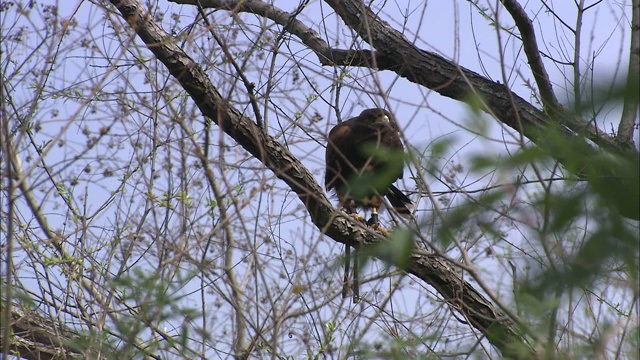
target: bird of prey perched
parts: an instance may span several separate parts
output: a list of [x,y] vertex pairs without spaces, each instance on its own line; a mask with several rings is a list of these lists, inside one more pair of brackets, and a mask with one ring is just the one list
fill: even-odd
[[[401,153],[404,149],[398,132],[399,128],[388,111],[378,108],[364,110],[359,116],[337,124],[329,133],[326,151],[326,163],[325,186],[327,190],[335,190],[341,207],[347,212],[357,218],[356,207],[371,208],[371,218],[368,223],[384,232],[378,221],[378,210],[382,204],[385,196],[393,208],[402,215],[410,215],[411,200],[392,184],[398,179],[402,178],[404,161],[395,151]],[[358,300],[357,255],[354,260],[354,302]],[[345,284],[348,284],[350,249],[347,245],[345,252]],[[349,285],[345,285],[342,296],[346,297]]]

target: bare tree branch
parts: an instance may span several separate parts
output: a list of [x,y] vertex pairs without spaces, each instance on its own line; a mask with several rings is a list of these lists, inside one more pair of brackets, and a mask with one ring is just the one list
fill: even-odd
[[[231,289],[231,299],[236,313],[235,320],[236,331],[234,332],[233,347],[236,353],[236,357],[241,359],[246,358],[248,350],[245,344],[246,321],[241,299],[242,290],[236,279],[236,275],[233,266],[233,251],[236,245],[232,229],[231,229],[226,208],[223,206],[217,206],[219,212],[225,241],[225,250],[224,271],[226,275],[226,279]],[[179,122],[183,130],[189,135],[189,139],[196,150],[195,153],[202,165],[206,177],[216,200],[219,204],[223,204],[224,200],[209,163],[204,151],[197,140],[190,126],[182,118]],[[220,47],[223,44],[219,43]],[[260,126],[260,121],[257,125]]]
[[640,0],[632,0],[632,7],[631,39],[629,64],[627,76],[627,85],[625,91],[625,97],[623,109],[617,135],[618,140],[622,143],[633,142],[634,127],[637,121],[638,101],[637,91],[640,86],[640,82],[639,78],[640,74]]
[[549,108],[552,113],[560,107],[554,92],[539,51],[534,29],[531,21],[521,5],[516,0],[501,0],[504,6],[511,15],[520,33],[524,51],[527,57],[528,63],[531,69],[543,103],[545,107]]
[[[170,39],[169,35],[156,24],[147,10],[135,0],[111,1],[154,54],[168,69],[190,95],[204,115],[212,119],[219,127],[236,141],[246,150],[268,167],[296,193],[307,209],[314,224],[330,237],[339,242],[353,246],[363,243],[368,244],[380,241],[372,233],[336,212],[311,174],[286,148],[271,136],[261,131],[255,123],[243,116],[222,97],[199,66]],[[494,346],[506,356],[516,358],[531,358],[535,351],[528,345],[513,321],[496,308],[449,266],[435,257],[415,252],[409,265],[408,271],[440,291],[445,300],[477,329],[485,335]]]
[[[370,43],[377,51],[333,49],[314,31],[303,23],[277,7],[260,1],[203,0],[201,6],[228,10],[234,12],[247,12],[266,17],[283,26],[317,54],[321,65],[344,65],[370,67],[376,65],[378,69],[393,71],[413,82],[422,85],[453,99],[464,101],[469,93],[475,93],[485,100],[486,111],[504,123],[535,141],[540,137],[540,129],[546,128],[549,123],[549,117],[515,94],[515,106],[511,103],[506,86],[489,80],[472,71],[456,65],[438,55],[418,49],[363,5],[355,6],[353,1],[341,3],[339,7],[332,1],[327,1],[343,19],[346,23],[354,28],[364,40]],[[563,112],[553,92],[551,84],[539,53],[532,25],[526,14],[517,2],[505,0],[505,6],[511,12],[523,38],[523,44],[544,103],[551,110],[555,121],[564,125],[576,132],[586,132],[589,139],[611,149],[622,150],[622,146],[612,138],[584,122],[577,121]],[[198,0],[170,0],[176,3],[197,5]],[[368,29],[363,29],[358,19],[366,15]],[[524,125],[523,130],[516,119],[520,117]],[[368,41],[369,33],[375,42]]]
[[227,10],[233,13],[250,13],[261,16],[271,20],[275,23],[284,27],[284,30],[296,36],[310,49],[315,52],[319,60],[322,65],[337,65],[348,64],[354,66],[371,66],[371,51],[342,50],[330,48],[318,33],[304,24],[304,23],[285,11],[275,6],[261,1],[225,0],[169,0],[177,4],[192,5],[196,5],[200,4],[205,8],[211,8]]

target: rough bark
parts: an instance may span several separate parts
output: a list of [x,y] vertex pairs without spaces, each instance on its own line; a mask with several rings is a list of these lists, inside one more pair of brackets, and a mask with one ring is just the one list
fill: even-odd
[[[71,349],[70,345],[77,334],[70,330],[53,323],[49,318],[40,315],[35,312],[25,312],[19,309],[14,305],[11,311],[11,322],[12,338],[10,344],[10,353],[20,358],[37,360],[42,359],[50,360],[63,359],[83,358],[80,353]],[[6,339],[0,336],[0,345],[1,347]]]
[[[319,56],[320,64],[376,67],[382,70],[391,70],[413,82],[422,85],[450,98],[465,101],[471,93],[484,101],[485,111],[535,142],[543,142],[543,134],[549,125],[557,125],[568,136],[582,134],[603,148],[617,152],[629,151],[629,139],[616,139],[599,132],[596,128],[561,111],[551,117],[511,92],[507,86],[490,80],[437,55],[419,49],[374,14],[360,1],[326,1],[346,23],[371,45],[374,51],[360,51],[332,49],[319,37],[287,14],[258,1],[225,2],[202,0],[203,4],[218,7],[224,2],[233,11],[246,11],[258,13],[286,26]],[[306,207],[314,224],[330,237],[339,242],[350,245],[378,242],[379,238],[336,212],[311,174],[286,148],[225,101],[197,64],[175,44],[165,32],[153,22],[147,11],[137,2],[111,0],[138,35],[187,91],[205,115],[215,121],[218,126],[290,186]],[[413,255],[407,271],[434,287],[448,303],[487,338],[505,357],[530,358],[536,354],[513,322],[468,283],[443,259],[417,251]],[[12,323],[15,333],[25,334],[24,341],[15,341],[11,346],[22,346],[21,355],[26,358],[53,358],[60,353],[57,346],[65,346],[41,337],[34,331],[24,332],[20,326],[26,322],[17,320]],[[45,323],[29,322],[30,326],[46,330]],[[30,351],[39,347],[39,357],[29,357]],[[26,316],[16,313],[19,318]]]

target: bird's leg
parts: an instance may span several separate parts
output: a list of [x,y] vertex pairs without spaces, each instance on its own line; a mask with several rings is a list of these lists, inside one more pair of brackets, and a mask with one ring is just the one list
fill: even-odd
[[379,220],[378,216],[377,207],[372,207],[371,217],[367,222],[368,225],[371,226],[379,225]]
[[373,228],[373,229],[378,231],[384,235],[385,237],[389,237],[389,232],[379,224],[378,211],[377,213],[378,208],[376,207],[372,207],[372,213],[371,217],[367,222],[367,224]]

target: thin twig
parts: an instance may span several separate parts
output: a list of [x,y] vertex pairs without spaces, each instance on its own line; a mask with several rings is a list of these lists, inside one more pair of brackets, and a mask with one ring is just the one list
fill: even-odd
[[634,0],[632,4],[631,41],[630,47],[629,64],[627,76],[627,85],[624,91],[624,101],[622,114],[617,133],[617,139],[622,143],[629,143],[633,149],[633,136],[638,114],[638,89],[640,85],[640,1]]

